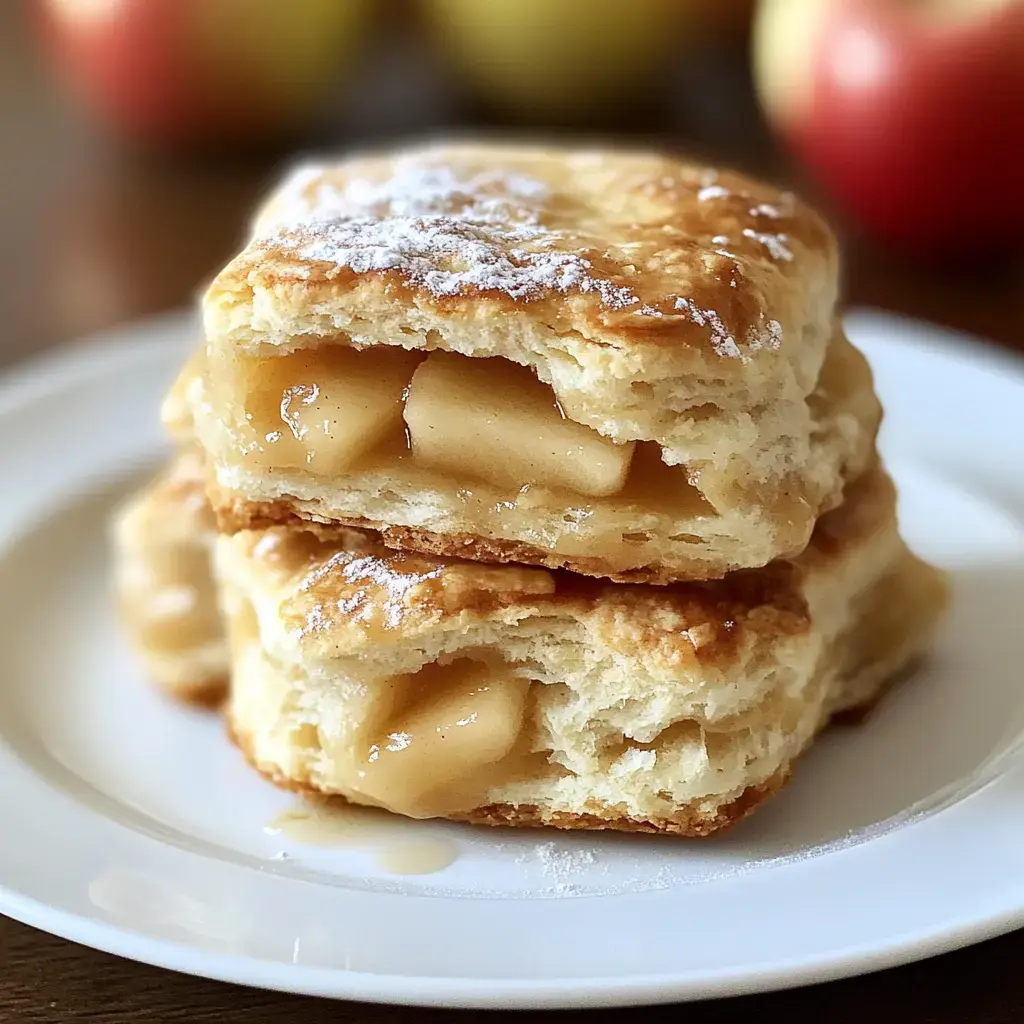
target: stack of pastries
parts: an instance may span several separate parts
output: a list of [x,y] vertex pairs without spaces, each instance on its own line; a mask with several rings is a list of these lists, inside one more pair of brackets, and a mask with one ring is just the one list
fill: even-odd
[[740,819],[781,786],[816,735],[835,716],[867,708],[922,650],[946,597],[941,575],[910,553],[897,531],[894,488],[875,451],[881,412],[866,361],[845,337],[837,311],[837,251],[830,229],[794,196],[739,175],[648,153],[468,145],[433,146],[303,168],[291,174],[255,215],[247,246],[214,280],[203,301],[205,339],[167,396],[162,414],[180,453],[173,465],[120,512],[116,526],[118,591],[128,632],[155,681],[184,699],[223,703],[232,737],[259,771],[281,784],[413,815],[495,824],[710,834]]

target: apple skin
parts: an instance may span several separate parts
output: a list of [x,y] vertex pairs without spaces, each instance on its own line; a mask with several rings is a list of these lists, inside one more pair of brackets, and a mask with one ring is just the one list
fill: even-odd
[[233,142],[277,135],[294,129],[314,111],[346,54],[361,40],[369,5],[366,0],[114,0],[38,0],[40,33],[55,67],[77,101],[116,132],[149,143]]
[[697,0],[537,0],[422,0],[424,17],[432,24],[438,42],[456,68],[482,95],[511,114],[544,119],[589,113],[642,91],[686,39],[681,27],[692,18]]
[[769,119],[837,205],[868,231],[900,247],[945,255],[955,251],[1020,245],[1024,228],[1024,0],[913,0],[761,0],[754,31],[755,77]]

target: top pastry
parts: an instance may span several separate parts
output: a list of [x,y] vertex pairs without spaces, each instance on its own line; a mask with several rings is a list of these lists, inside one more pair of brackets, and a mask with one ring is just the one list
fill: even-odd
[[802,549],[819,514],[840,501],[844,482],[868,465],[877,417],[869,376],[835,324],[837,247],[825,223],[792,195],[742,176],[649,153],[454,145],[359,157],[294,172],[256,213],[251,243],[216,278],[205,297],[206,361],[192,413],[215,472],[214,500],[226,528],[294,516],[381,528],[386,542],[491,559],[511,558],[617,578],[657,580],[715,575]]

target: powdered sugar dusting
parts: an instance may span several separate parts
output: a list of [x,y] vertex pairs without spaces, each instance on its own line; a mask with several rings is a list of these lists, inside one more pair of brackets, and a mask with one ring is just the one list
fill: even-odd
[[518,863],[526,865],[535,864],[539,866],[545,877],[551,884],[545,887],[543,893],[553,895],[577,895],[583,892],[580,882],[588,871],[597,863],[597,857],[591,849],[583,848],[566,848],[553,841],[549,841],[535,845],[530,851],[519,855],[516,859]]
[[[392,272],[439,298],[490,292],[525,302],[553,294],[594,296],[605,309],[620,312],[638,322],[684,313],[698,327],[707,330],[713,350],[721,357],[746,359],[754,350],[779,347],[782,327],[774,321],[728,326],[714,309],[666,291],[640,301],[629,274],[639,282],[645,265],[655,266],[655,283],[669,283],[674,259],[685,269],[691,244],[668,250],[664,262],[652,226],[659,222],[626,223],[616,245],[577,233],[572,185],[564,195],[557,187],[512,167],[501,169],[479,158],[461,157],[442,147],[431,147],[383,161],[351,165],[307,165],[294,172],[259,219],[253,248],[258,260],[261,246],[280,248],[300,258],[293,272],[305,276]],[[763,203],[743,192],[730,190],[716,168],[705,167],[687,181],[660,174],[647,184],[692,189],[697,202],[740,199],[749,218],[741,236],[758,244],[776,261],[793,261],[795,250],[787,233],[757,231],[754,226],[789,215],[796,200],[788,193]],[[741,257],[729,249],[730,235],[711,234],[712,255],[738,263],[752,257],[749,245]],[[696,257],[704,261],[702,272],[718,273],[696,236],[692,241]],[[706,227],[717,226],[717,214],[709,212]],[[732,274],[727,287],[737,289],[737,275]],[[742,247],[736,231],[732,236],[733,248]],[[599,202],[592,216],[601,223]],[[700,279],[694,281],[694,294],[700,294]],[[729,218],[741,215],[729,205]],[[628,261],[637,249],[636,266]]]
[[[385,628],[397,628],[407,610],[407,598],[418,586],[441,576],[445,570],[443,565],[428,571],[418,572],[402,568],[400,556],[385,558],[374,556],[353,556],[350,552],[342,551],[335,554],[307,576],[300,587],[300,591],[309,591],[326,577],[338,571],[345,583],[358,588],[338,601],[336,608],[355,622],[370,621],[379,615]],[[316,632],[331,624],[322,604],[317,603],[307,612],[304,626],[300,632],[306,634]]]
[[727,198],[730,194],[727,189],[719,185],[708,185],[701,188],[697,194],[698,201],[703,202],[719,198]]
[[463,222],[447,217],[395,218],[379,220],[355,218],[330,224],[317,236],[298,246],[300,255],[307,259],[332,263],[359,273],[396,269],[438,297],[464,294],[471,290],[497,290],[519,301],[539,297],[549,290],[594,292],[609,309],[625,309],[640,302],[630,289],[593,276],[591,261],[573,253],[550,251],[533,252],[521,248],[505,249],[508,242],[527,233],[528,229],[511,230],[482,223]]
[[606,307],[621,311],[640,304],[632,290],[601,278],[587,257],[553,248],[560,235],[542,223],[541,212],[551,193],[543,182],[522,174],[490,169],[460,176],[451,165],[426,162],[421,154],[397,159],[392,174],[383,180],[352,179],[337,185],[310,177],[309,167],[299,171],[299,184],[286,184],[280,204],[259,227],[276,232],[267,240],[295,251],[303,258],[359,273],[394,270],[439,297],[464,294],[474,290],[498,291],[516,300],[530,300],[551,291],[595,293]]
[[[675,307],[678,311],[686,313],[697,326],[707,328],[710,333],[711,344],[717,354],[726,358],[737,358],[745,361],[748,357],[743,351],[735,338],[715,310],[701,307],[690,298],[676,298]],[[748,328],[744,341],[748,352],[756,351],[767,348],[777,350],[781,345],[783,331],[782,326],[777,320],[767,320],[760,331],[754,324]]]
[[735,339],[723,322],[717,312],[711,309],[701,308],[691,299],[681,297],[676,299],[675,308],[688,314],[690,318],[697,326],[709,328],[711,343],[716,353],[721,356],[731,358],[742,358],[742,353]]
[[381,219],[445,216],[482,223],[501,223],[520,218],[536,220],[541,206],[550,193],[544,183],[525,175],[491,169],[460,178],[450,165],[425,162],[422,155],[411,155],[397,159],[390,176],[382,180],[354,178],[337,185],[325,177],[325,166],[306,166],[297,170],[282,187],[278,206],[261,226],[265,229],[286,229],[326,223],[337,219],[363,217]]
[[760,243],[766,248],[775,260],[793,261],[794,255],[789,246],[789,237],[783,233],[765,233],[757,232],[747,227],[742,232],[744,236]]
[[773,219],[780,219],[790,217],[794,214],[797,200],[793,192],[789,191],[783,191],[778,194],[775,202],[760,202],[749,210],[751,216]]
[[748,339],[748,344],[751,349],[765,348],[777,350],[781,347],[782,337],[782,327],[779,321],[771,319],[766,322],[764,334],[758,334],[755,327],[751,327]]

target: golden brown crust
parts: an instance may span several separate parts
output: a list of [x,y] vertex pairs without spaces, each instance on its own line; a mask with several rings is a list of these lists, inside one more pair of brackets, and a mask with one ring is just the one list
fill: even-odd
[[305,530],[290,526],[237,535],[232,544],[273,589],[281,624],[301,635],[333,636],[351,652],[433,633],[440,627],[465,629],[472,624],[498,618],[516,620],[553,612],[583,622],[610,646],[626,654],[643,653],[681,662],[729,660],[747,644],[803,635],[811,627],[804,582],[809,571],[827,575],[833,563],[870,543],[872,538],[895,537],[895,492],[891,480],[878,468],[852,486],[848,502],[823,518],[817,534],[827,539],[820,547],[816,540],[794,561],[781,560],[759,570],[740,570],[721,580],[680,582],[657,587],[618,584],[562,571],[457,560],[428,554],[390,551],[373,534],[348,532],[340,539],[336,527],[317,525]]
[[210,710],[218,710],[223,706],[228,696],[229,684],[229,677],[226,673],[209,677],[198,683],[173,687],[165,686],[160,687],[170,696],[183,703]]
[[[713,571],[706,560],[686,561],[678,554],[670,566],[657,562],[621,571],[611,571],[606,560],[597,557],[565,556],[522,542],[461,534],[441,534],[424,530],[372,523],[365,521],[348,524],[378,531],[386,546],[402,551],[417,551],[445,557],[456,557],[490,563],[529,564],[555,570],[562,570],[592,578],[602,578],[615,583],[669,586],[683,580],[695,582],[707,581],[742,570],[743,566],[724,562],[716,563]],[[799,554],[799,549],[779,551],[776,557],[782,559]]]
[[[399,305],[425,320],[456,326],[509,317],[543,327],[548,336],[575,334],[584,346],[611,348],[650,359],[654,377],[699,371],[746,380],[798,357],[805,329],[829,319],[836,291],[837,245],[825,222],[790,193],[741,175],[655,153],[441,143],[416,150],[367,155],[296,171],[284,182],[255,218],[253,242],[214,280],[205,301],[207,335],[243,345],[285,344],[296,335],[372,332],[373,309]],[[445,347],[444,338],[435,338],[424,347]]]
[[550,810],[533,806],[489,805],[461,815],[453,815],[451,819],[477,825],[501,827],[552,827],[564,830],[609,830],[633,833],[653,833],[692,838],[705,838],[731,828],[780,790],[790,778],[792,772],[787,768],[779,771],[763,783],[748,787],[735,799],[710,811],[702,810],[700,800],[680,808],[671,816],[655,819],[638,819],[623,813],[622,808],[603,806],[594,801],[589,813],[577,814]]
[[[523,542],[462,534],[450,534],[390,525],[357,517],[335,518],[331,524],[312,519],[309,510],[284,500],[261,502],[244,501],[218,489],[214,507],[220,532],[231,534],[246,530],[262,530],[277,526],[312,527],[330,531],[333,526],[375,531],[387,547],[400,551],[417,552],[443,557],[461,558],[487,563],[532,565],[554,570],[562,570],[619,583],[668,585],[680,579],[701,580],[709,575],[707,562],[697,561],[686,565],[677,559],[670,568],[657,563],[620,572],[611,571],[606,561],[598,557],[564,556]],[[729,572],[738,567],[725,565],[721,573]]]
[[[783,561],[758,571],[742,571],[723,581],[677,583],[661,587],[621,585],[564,572],[510,565],[494,566],[384,549],[379,545],[354,551],[338,548],[335,542],[323,542],[320,552],[305,556],[282,593],[277,615],[287,630],[340,637],[353,650],[380,643],[387,635],[411,639],[446,622],[463,627],[504,614],[519,618],[545,613],[545,609],[584,620],[622,653],[660,652],[667,658],[691,660],[697,650],[703,662],[731,659],[754,635],[761,639],[801,635],[811,627],[799,569]],[[294,529],[251,534],[250,558],[276,557],[274,541],[292,547],[295,543]]]
[[[599,557],[567,556],[523,542],[462,534],[443,534],[431,531],[391,525],[358,517],[335,518],[330,522],[323,522],[300,503],[284,499],[260,502],[247,500],[220,487],[211,476],[207,483],[207,491],[220,531],[227,534],[289,526],[313,531],[324,539],[341,536],[352,529],[371,531],[389,548],[400,551],[463,559],[490,564],[512,564],[536,566],[619,583],[667,586],[683,580],[701,582],[743,570],[742,566],[723,564],[713,577],[706,561],[694,561],[685,567],[678,558],[669,567],[656,563],[619,572],[610,571],[607,562]],[[838,516],[830,515],[845,507],[838,497],[824,507],[815,527],[815,542],[834,553],[840,550],[846,534],[853,532],[849,517],[850,503],[845,504],[847,511]],[[858,515],[868,524],[876,511],[857,502]],[[799,550],[779,551],[778,560],[799,555]],[[858,479],[869,479],[874,471],[870,469]],[[855,493],[857,481],[848,486],[849,493]]]

